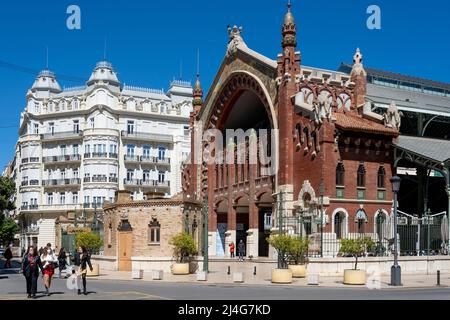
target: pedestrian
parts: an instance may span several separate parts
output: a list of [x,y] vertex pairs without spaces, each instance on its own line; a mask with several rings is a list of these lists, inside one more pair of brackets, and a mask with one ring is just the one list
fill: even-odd
[[62,271],[66,270],[67,269],[66,264],[67,266],[67,256],[64,248],[61,248],[61,249],[58,255],[59,274],[59,278],[62,278]]
[[42,246],[39,250],[38,254],[40,255],[38,256],[42,256],[43,252],[44,254],[44,249]]
[[[92,273],[93,269],[90,258],[90,256],[87,251],[86,247],[82,246],[78,248],[78,251],[75,257],[75,265],[79,266],[78,273],[78,275],[82,277],[83,293],[85,295],[87,295],[86,284],[87,270],[87,265]],[[79,289],[78,288],[78,292],[79,296],[81,294],[81,290]]]
[[230,256],[232,258],[236,257],[235,256],[235,246],[234,242],[232,242],[229,244]]
[[239,244],[238,245],[238,249],[239,261],[244,261],[245,251],[245,245],[243,241],[244,240],[240,240]]
[[26,282],[28,298],[36,298],[37,286],[37,282],[39,275],[39,270],[44,271],[42,263],[38,254],[37,248],[33,246],[29,246],[27,252],[23,258],[21,266],[22,272],[26,279]]
[[49,291],[56,266],[58,261],[51,248],[47,247],[45,249],[44,247],[44,252],[41,257],[40,256],[42,262],[44,271],[43,270],[44,278],[44,285],[46,289],[46,295],[50,297],[50,293]]
[[11,260],[13,257],[12,251],[10,246],[8,246],[4,253],[4,257],[6,260],[5,265],[5,269],[10,268],[11,268]]

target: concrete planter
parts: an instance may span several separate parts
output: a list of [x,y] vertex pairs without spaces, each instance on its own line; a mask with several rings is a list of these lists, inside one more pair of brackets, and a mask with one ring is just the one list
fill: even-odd
[[349,285],[365,285],[366,283],[366,271],[364,270],[345,270],[344,273],[344,284]]
[[152,280],[162,280],[163,278],[163,274],[164,274],[163,270],[152,270]]
[[90,277],[98,277],[100,274],[100,269],[99,264],[92,264],[93,270],[92,272],[88,266],[87,270],[88,268],[87,272],[87,276]]
[[143,279],[144,274],[144,270],[133,270],[132,273],[132,279]]
[[271,282],[277,284],[291,284],[292,282],[293,274],[291,269],[272,269],[272,273]]
[[176,263],[172,265],[172,274],[175,275],[189,275],[189,268],[190,264],[188,263]]
[[292,272],[292,277],[295,278],[306,278],[307,273],[307,269],[306,265],[290,265],[289,268]]
[[207,281],[207,273],[202,271],[200,272],[198,272],[196,277],[197,279],[197,281]]
[[245,279],[244,278],[244,273],[240,272],[236,272],[234,273],[233,274],[233,282],[236,283],[244,283]]

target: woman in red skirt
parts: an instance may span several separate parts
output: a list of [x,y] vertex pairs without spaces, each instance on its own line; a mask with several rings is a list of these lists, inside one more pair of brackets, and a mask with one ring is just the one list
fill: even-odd
[[46,247],[41,257],[41,260],[43,265],[43,269],[44,285],[46,289],[46,295],[50,295],[49,291],[51,284],[52,278],[55,272],[55,265],[58,261],[51,248],[47,247]]

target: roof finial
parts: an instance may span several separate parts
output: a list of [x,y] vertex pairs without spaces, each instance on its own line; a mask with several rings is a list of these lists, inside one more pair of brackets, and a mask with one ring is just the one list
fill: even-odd
[[106,61],[107,57],[107,38],[105,35],[104,42],[104,51],[103,60]]
[[46,68],[48,71],[49,67],[49,50],[47,45],[46,50]]
[[290,13],[291,7],[291,0],[288,0],[288,10]]
[[292,16],[291,7],[291,0],[288,0],[288,11],[285,16],[285,23],[283,24],[287,25],[291,24],[295,24],[293,14]]
[[197,79],[199,78],[200,74],[200,53],[198,48],[197,53]]

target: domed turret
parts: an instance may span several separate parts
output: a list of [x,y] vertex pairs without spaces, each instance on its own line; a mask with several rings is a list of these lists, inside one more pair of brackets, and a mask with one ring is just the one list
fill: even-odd
[[293,14],[291,12],[291,3],[289,0],[288,5],[288,11],[286,15],[285,16],[284,24],[287,25],[294,25],[295,23]]
[[200,77],[198,73],[195,85],[193,91],[193,103],[194,107],[200,107],[203,103],[203,99],[202,101],[203,95],[203,90],[200,83]]
[[53,93],[59,93],[62,91],[54,73],[49,70],[45,70],[41,71],[37,77],[31,89],[33,91],[49,91]]
[[97,63],[96,67],[91,75],[91,76],[86,84],[91,85],[97,82],[106,82],[113,85],[120,85],[117,75],[113,68],[112,64],[106,61],[102,61]]

